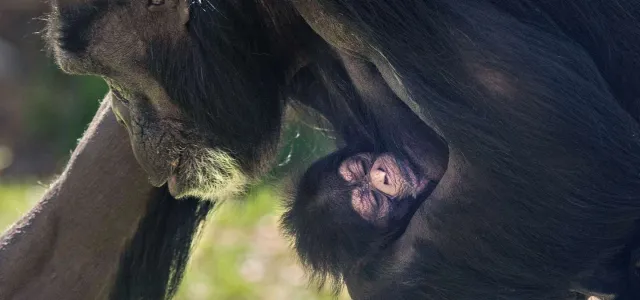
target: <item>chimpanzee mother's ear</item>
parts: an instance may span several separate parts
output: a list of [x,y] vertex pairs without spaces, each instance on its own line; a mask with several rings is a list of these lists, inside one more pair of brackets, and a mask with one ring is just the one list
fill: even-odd
[[189,8],[192,2],[197,0],[148,0],[148,9],[153,12],[165,12],[173,10],[177,13],[180,21],[183,25],[188,23],[190,15]]
[[619,256],[615,261],[605,265],[600,266],[589,273],[579,277],[574,289],[577,292],[592,296],[596,296],[603,300],[629,300],[640,299],[640,245],[637,245]]

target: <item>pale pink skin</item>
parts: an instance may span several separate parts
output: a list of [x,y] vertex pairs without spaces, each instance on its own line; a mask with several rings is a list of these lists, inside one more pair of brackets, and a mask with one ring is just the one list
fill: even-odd
[[[338,170],[339,175],[346,181],[350,183],[357,183],[357,185],[352,191],[351,203],[356,212],[362,217],[369,221],[373,221],[383,219],[389,214],[389,202],[383,201],[379,205],[375,200],[372,190],[374,189],[394,199],[401,199],[410,196],[415,196],[424,190],[429,180],[423,179],[419,180],[414,171],[407,167],[408,178],[403,178],[401,169],[395,158],[391,155],[386,153],[379,155],[372,164],[373,155],[369,153],[361,153],[346,159],[342,162]],[[369,170],[365,170],[360,161],[367,161],[367,165],[371,165]]]

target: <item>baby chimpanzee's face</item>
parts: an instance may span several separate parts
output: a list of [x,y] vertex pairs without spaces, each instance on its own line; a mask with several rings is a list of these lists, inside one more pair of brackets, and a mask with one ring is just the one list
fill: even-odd
[[402,152],[373,153],[369,149],[374,148],[365,146],[356,149],[346,148],[337,151],[315,162],[303,175],[297,185],[295,196],[289,203],[282,220],[285,233],[294,239],[295,248],[303,263],[321,277],[329,275],[335,278],[340,278],[347,273],[359,272],[371,263],[375,264],[389,254],[385,250],[392,246],[407,227],[413,215],[433,190],[437,183],[437,178],[429,176],[430,165],[417,165],[428,158],[428,154],[420,155],[414,158]]
[[397,209],[408,205],[402,201],[410,201],[415,198],[426,189],[428,181],[413,170],[408,162],[400,160],[387,153],[376,155],[369,153],[360,153],[347,158],[339,165],[338,174],[351,187],[351,204],[354,210],[365,220],[381,225],[386,224],[392,213],[398,213]]

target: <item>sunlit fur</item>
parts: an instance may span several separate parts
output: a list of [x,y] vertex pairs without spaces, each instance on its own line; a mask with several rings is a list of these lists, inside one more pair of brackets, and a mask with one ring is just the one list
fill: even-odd
[[190,159],[181,166],[184,168],[182,181],[187,185],[184,191],[177,197],[178,199],[189,196],[212,201],[235,197],[242,193],[249,180],[239,166],[236,160],[226,152],[216,149],[202,148],[197,150],[189,155]]

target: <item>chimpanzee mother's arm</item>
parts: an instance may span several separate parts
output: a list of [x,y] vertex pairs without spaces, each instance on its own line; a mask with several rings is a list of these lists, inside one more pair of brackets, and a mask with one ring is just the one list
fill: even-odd
[[145,213],[147,202],[152,198],[153,188],[148,182],[147,177],[134,158],[127,133],[117,122],[110,108],[110,100],[108,95],[96,116],[81,140],[64,172],[49,189],[40,203],[0,238],[0,299],[106,299],[111,291],[126,243],[134,234],[141,218]]

